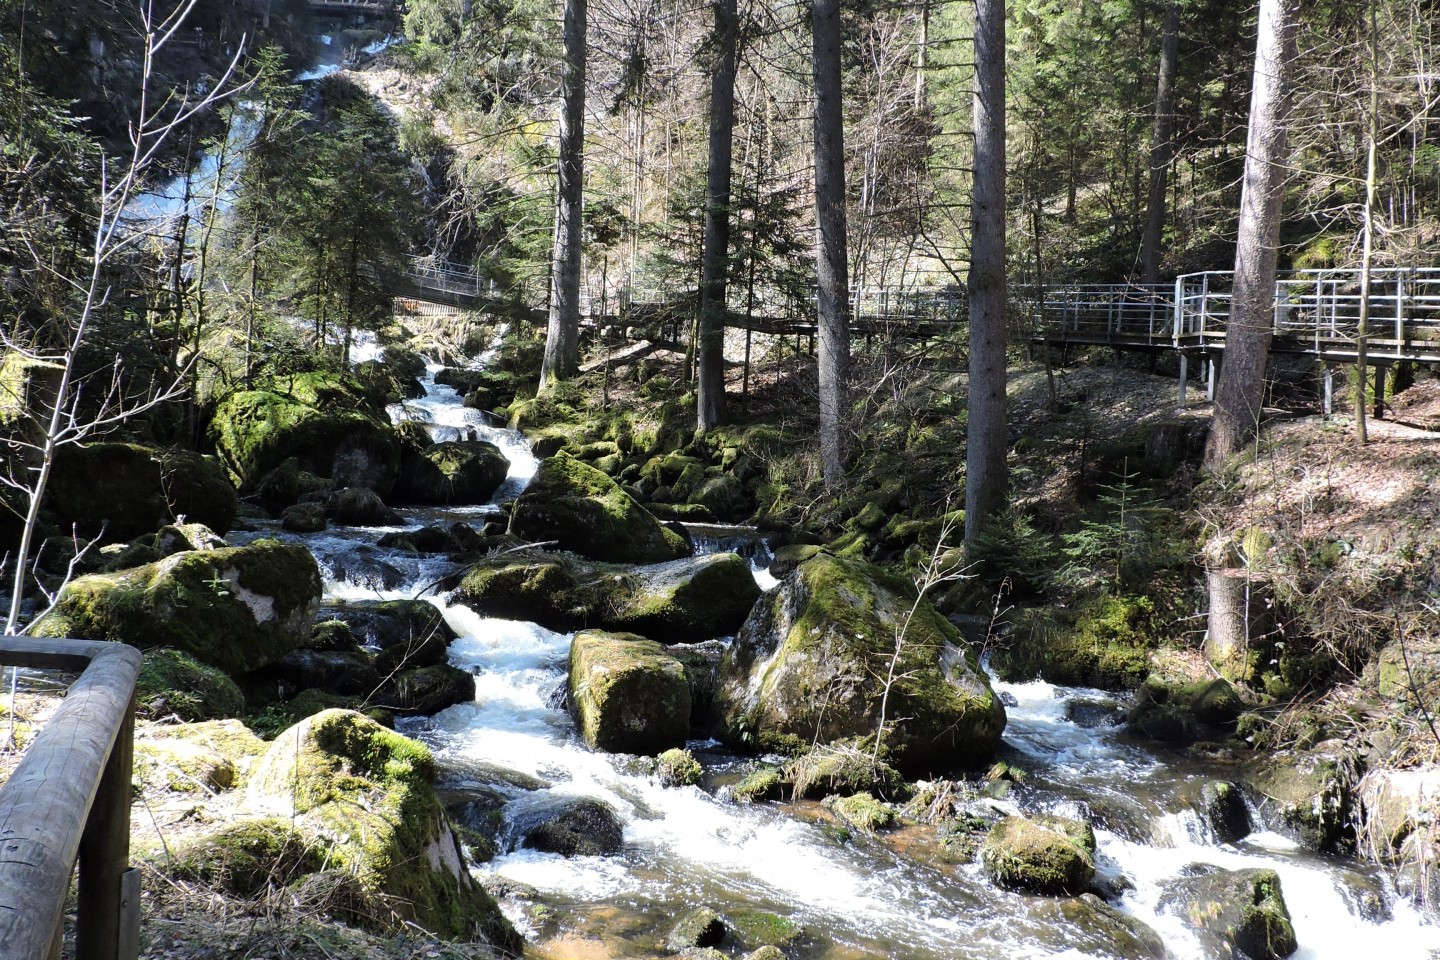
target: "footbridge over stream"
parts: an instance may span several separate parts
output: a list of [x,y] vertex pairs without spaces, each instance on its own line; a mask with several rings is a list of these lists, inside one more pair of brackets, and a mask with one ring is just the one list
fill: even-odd
[[[1182,385],[1191,360],[1201,359],[1213,380],[1215,361],[1223,355],[1232,299],[1233,271],[1211,271],[1182,275],[1170,283],[1156,285],[1103,283],[1012,288],[1012,299],[1029,307],[1033,344],[1064,348],[1102,345],[1124,351],[1177,353],[1181,359]],[[1283,271],[1277,279],[1271,314],[1273,353],[1312,356],[1331,365],[1355,362],[1360,349],[1361,281],[1360,270]],[[1440,363],[1440,267],[1373,268],[1370,279],[1368,323],[1364,341],[1367,360],[1381,371],[1400,362]],[[851,335],[928,339],[962,329],[967,319],[966,291],[958,287],[938,288],[857,288],[851,295]],[[638,290],[616,297],[581,296],[582,323],[617,331],[621,337],[646,326],[667,329],[672,340],[685,340],[698,303],[693,291]],[[416,258],[397,294],[459,309],[482,309],[501,295],[489,281],[469,266]],[[747,307],[729,312],[727,326],[752,332],[813,339],[818,329],[815,296],[748,296],[742,291],[734,299]]]

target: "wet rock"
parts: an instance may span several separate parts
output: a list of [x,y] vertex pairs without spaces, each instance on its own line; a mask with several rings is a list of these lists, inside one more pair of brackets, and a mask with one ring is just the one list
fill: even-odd
[[1256,794],[1258,810],[1272,827],[1295,838],[1310,849],[1328,852],[1348,852],[1354,848],[1354,792],[1361,773],[1359,760],[1334,743],[1309,751],[1284,751],[1266,756],[1249,767],[1245,780]]
[[1008,816],[993,827],[981,848],[981,860],[987,874],[998,885],[1043,894],[1076,895],[1090,884],[1095,872],[1094,859],[1095,840],[1093,831],[1088,824],[1066,818],[1046,815],[1033,818]]
[[45,502],[67,530],[73,525],[86,537],[102,536],[105,543],[124,542],[152,532],[183,517],[224,534],[235,520],[238,504],[235,491],[218,462],[195,453],[154,448],[136,444],[107,442],[63,446],[57,451]]
[[681,643],[701,641],[734,632],[752,608],[759,591],[745,561],[734,554],[716,554],[639,567],[593,563],[565,554],[525,551],[478,562],[466,573],[456,596],[473,609],[488,615],[535,621],[553,630],[571,630],[584,626],[638,633],[660,642]]
[[1125,710],[1117,700],[1109,699],[1073,698],[1065,702],[1065,717],[1080,727],[1088,729],[1116,726],[1124,722]]
[[1278,875],[1273,870],[1257,869],[1237,871],[1204,868],[1201,872],[1176,880],[1161,898],[1162,907],[1179,916],[1198,931],[1207,956],[1242,956],[1255,960],[1279,960],[1295,952],[1298,946],[1292,922],[1282,894]]
[[673,747],[683,747],[689,733],[690,695],[683,665],[657,644],[634,635],[588,631],[576,634],[571,647],[569,687],[572,708],[580,735],[592,748],[614,752],[654,755]]
[[305,645],[306,649],[328,651],[359,651],[360,645],[347,622],[340,619],[328,619],[315,624]]
[[1084,893],[1077,897],[1032,902],[1025,908],[1036,916],[1063,928],[1065,944],[1076,956],[1122,958],[1126,960],[1167,960],[1170,956],[1160,935],[1139,920],[1109,905],[1092,893]]
[[724,940],[727,930],[723,919],[713,910],[701,907],[692,910],[680,918],[667,937],[666,946],[670,949],[678,952],[698,948],[716,947]]
[[376,668],[384,676],[401,666],[415,667],[430,666],[445,662],[445,651],[457,635],[448,625],[435,605],[424,600],[396,600],[350,603],[335,609],[335,615],[349,624],[354,635],[365,645],[377,651]]
[[419,529],[386,533],[380,538],[376,545],[382,548],[403,550],[415,553],[450,553],[459,551],[461,546],[457,539],[447,529],[435,526],[426,526]]
[[282,529],[298,533],[313,533],[323,531],[327,525],[324,505],[320,503],[306,502],[289,506],[282,511],[280,518]]
[[154,535],[153,546],[162,557],[188,551],[221,549],[232,546],[224,538],[203,523],[178,523],[164,526]]
[[374,491],[363,487],[348,487],[336,491],[326,500],[325,513],[338,524],[353,526],[393,526],[403,524],[404,520],[400,514],[386,505]]
[[719,667],[729,643],[724,640],[716,639],[698,643],[669,645],[668,651],[684,665],[691,692],[691,726],[693,730],[708,730],[714,726],[714,699],[717,686]]
[[767,945],[745,955],[744,960],[785,960],[785,953],[777,947],[772,945]]
[[688,750],[681,748],[672,748],[659,755],[656,762],[655,775],[657,780],[662,786],[675,787],[696,785],[700,780],[703,772],[700,764]]
[[614,809],[604,802],[590,798],[579,798],[562,808],[552,811],[550,815],[527,829],[523,838],[523,846],[568,857],[614,855],[623,849],[623,827]]
[[685,557],[692,552],[682,537],[667,529],[602,472],[561,452],[542,462],[533,480],[513,507],[511,530],[536,542],[557,541],[560,547],[596,560],[626,563],[653,563]]
[[249,546],[181,553],[132,570],[76,578],[63,589],[54,609],[33,626],[34,636],[83,637],[123,642],[145,649],[162,646],[179,649],[234,676],[271,664],[304,643],[308,636],[321,595],[321,580],[315,560],[303,546],[262,539]]
[[1430,835],[1440,815],[1440,767],[1429,766],[1406,770],[1374,769],[1366,773],[1355,790],[1360,813],[1360,847],[1372,858],[1382,863],[1397,864],[1428,861],[1431,855],[1425,849],[1431,842]]
[[1201,788],[1200,813],[1218,843],[1234,844],[1249,834],[1252,828],[1249,812],[1242,793],[1235,784],[1223,781],[1209,781]]
[[[764,911],[749,910],[727,911],[727,918],[733,936],[745,948],[761,948],[746,956],[754,956],[766,948],[775,949],[798,940],[805,931],[802,927],[788,918]],[[782,958],[784,953],[777,953]]]
[[401,502],[421,504],[449,505],[454,504],[483,504],[492,496],[506,478],[510,465],[497,446],[489,442],[474,440],[459,440],[434,444],[420,451],[406,451],[395,493]]
[[437,665],[404,670],[394,677],[393,681],[385,685],[376,696],[379,706],[406,714],[431,715],[450,706],[474,702],[476,691],[475,679],[472,674],[448,664]]
[[885,674],[895,648],[895,637],[903,624],[906,639],[894,672],[906,680],[890,687],[886,718],[907,717],[889,732],[885,742],[897,768],[918,772],[989,760],[1005,727],[1005,711],[972,653],[960,646],[959,632],[924,599],[915,600],[913,584],[871,565],[821,554],[802,564],[794,574],[756,604],[723,661],[716,703],[723,720],[722,739],[747,749],[792,751],[806,745],[872,735],[879,725]]
[[330,651],[302,648],[291,651],[275,663],[248,676],[246,683],[273,688],[276,698],[287,699],[303,690],[311,688],[324,689],[344,695],[365,695],[376,689],[380,681],[371,656],[359,651]]
[[821,552],[821,547],[807,544],[792,544],[778,547],[774,550],[771,563],[768,569],[770,574],[778,579],[783,579],[792,573],[804,562],[812,558]]
[[347,710],[327,710],[282,733],[256,766],[247,789],[245,810],[258,815],[275,815],[288,819],[309,842],[321,846],[329,862],[348,873],[370,910],[368,924],[395,929],[410,921],[445,938],[469,938],[479,929],[487,941],[502,951],[518,954],[523,941],[467,870],[458,842],[431,785],[436,766],[428,748]]
[[272,514],[281,514],[285,508],[295,505],[311,495],[329,491],[333,485],[332,481],[317,476],[301,469],[298,459],[292,457],[285,460],[265,474],[255,485],[255,496],[261,505]]
[[1245,709],[1245,705],[1235,687],[1225,678],[1216,678],[1195,693],[1192,700],[1191,709],[1197,720],[1211,726],[1233,730],[1237,720]]

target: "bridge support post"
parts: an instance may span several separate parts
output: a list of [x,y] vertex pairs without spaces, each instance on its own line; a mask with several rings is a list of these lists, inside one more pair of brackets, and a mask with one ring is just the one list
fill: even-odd
[[1325,417],[1333,416],[1334,409],[1334,370],[1331,365],[1322,361],[1323,370],[1322,381],[1322,412]]
[[1187,405],[1188,367],[1189,361],[1188,354],[1182,351],[1179,355],[1179,404],[1182,409]]
[[1206,359],[1206,364],[1207,400],[1213,403],[1215,396],[1215,392],[1217,376],[1217,370],[1219,359],[1219,355],[1209,355]]
[[1385,413],[1385,393],[1389,366],[1375,365],[1374,403],[1374,419],[1383,420]]

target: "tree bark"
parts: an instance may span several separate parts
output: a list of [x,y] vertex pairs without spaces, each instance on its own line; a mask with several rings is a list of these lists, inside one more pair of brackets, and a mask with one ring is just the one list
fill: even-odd
[[1005,5],[1003,0],[977,0],[975,27],[974,160],[972,199],[972,245],[969,281],[969,399],[967,428],[965,545],[970,550],[986,523],[1004,508],[1007,487],[1006,348],[1005,199],[1006,183],[1005,56]]
[[[1363,243],[1360,285],[1360,299],[1356,338],[1356,382],[1354,409],[1357,444],[1368,444],[1368,431],[1366,407],[1367,359],[1374,242],[1374,219],[1378,184],[1377,165],[1377,151],[1379,132],[1378,66],[1379,46],[1375,9],[1372,2],[1369,12],[1370,27],[1369,34],[1370,71],[1369,80],[1369,112],[1367,120],[1367,143],[1366,190],[1363,214]],[[1384,397],[1384,377],[1377,375],[1375,392],[1377,415]]]
[[1177,68],[1180,13],[1178,0],[1172,0],[1167,5],[1162,27],[1162,39],[1159,65],[1153,134],[1149,163],[1149,186],[1146,221],[1141,246],[1141,277],[1143,284],[1158,284],[1162,236],[1166,220],[1168,179],[1175,152],[1173,137],[1175,101],[1175,77]]
[[727,416],[724,386],[724,333],[727,310],[727,280],[729,257],[731,181],[734,116],[734,89],[737,66],[737,0],[714,0],[715,61],[712,68],[709,141],[698,360],[697,427],[703,431],[723,423]]
[[587,0],[565,0],[563,30],[565,51],[557,165],[557,187],[550,312],[541,373],[541,392],[547,391],[557,381],[574,377],[579,367],[580,279],[582,247],[583,162]]
[[1288,125],[1291,102],[1289,75],[1295,52],[1295,0],[1261,0],[1238,234],[1231,309],[1211,429],[1206,448],[1206,465],[1217,469],[1257,433],[1272,333],[1279,232],[1284,187],[1288,176]]
[[847,404],[849,353],[849,314],[841,66],[840,0],[815,0],[812,7],[813,69],[815,96],[814,137],[817,238],[816,268],[818,301],[819,350],[818,355],[820,436],[823,479],[831,487],[843,476],[845,454],[843,419]]

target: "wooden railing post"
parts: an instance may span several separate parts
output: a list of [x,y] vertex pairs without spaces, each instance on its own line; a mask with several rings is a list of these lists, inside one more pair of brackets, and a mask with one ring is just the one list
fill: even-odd
[[130,814],[135,703],[133,697],[122,721],[99,786],[79,849],[79,876],[77,902],[76,960],[134,960],[138,955],[138,943],[123,943],[122,932],[138,934],[138,927],[125,921],[127,911],[138,911],[139,903],[126,904],[122,879],[129,869]]

